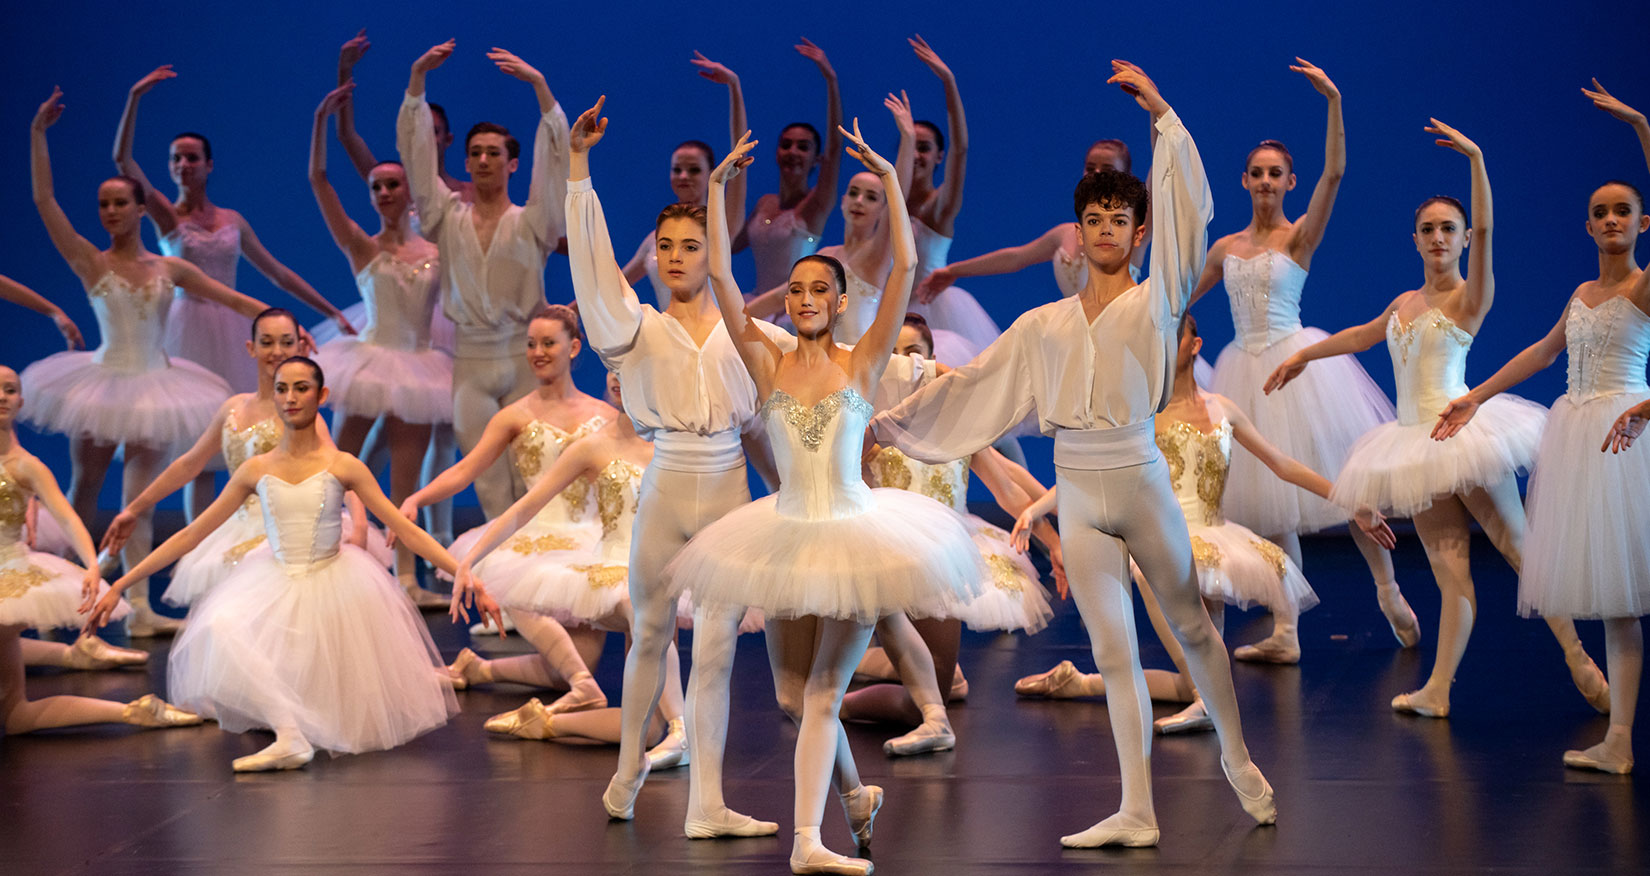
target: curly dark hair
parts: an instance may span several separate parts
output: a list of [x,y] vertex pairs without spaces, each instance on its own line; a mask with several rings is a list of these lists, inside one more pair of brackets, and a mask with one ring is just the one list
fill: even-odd
[[1081,179],[1076,188],[1074,198],[1074,212],[1080,221],[1087,206],[1094,205],[1115,209],[1119,206],[1130,206],[1136,224],[1142,223],[1150,201],[1150,194],[1146,185],[1137,177],[1125,171],[1105,170],[1087,174]]

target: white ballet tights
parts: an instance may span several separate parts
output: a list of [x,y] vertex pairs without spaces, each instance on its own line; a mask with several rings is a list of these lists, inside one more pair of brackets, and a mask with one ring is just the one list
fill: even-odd
[[[779,630],[782,656],[789,658],[811,652],[803,672],[800,715],[792,713],[799,723],[794,760],[795,784],[795,829],[820,828],[828,789],[833,783],[839,794],[854,790],[861,784],[839,715],[841,703],[854,670],[869,643],[873,627],[846,620],[808,618],[793,622],[771,622],[767,627],[771,649],[775,630]],[[790,688],[797,679],[794,662],[784,670],[784,687]],[[776,683],[780,683],[780,673],[776,672]],[[787,692],[781,694],[784,707]]]
[[[536,654],[490,660],[486,661],[493,680],[519,683],[543,688],[567,688],[577,676],[590,674],[587,660],[570,631],[552,617],[518,609],[505,609],[519,634],[535,648]],[[597,655],[605,634],[599,631],[581,632],[580,641],[594,642]]]
[[1610,725],[1603,741],[1586,752],[1603,760],[1633,762],[1631,735],[1635,719],[1644,661],[1644,647],[1642,626],[1639,617],[1626,618],[1608,618],[1604,620],[1611,704]]
[[[460,447],[466,454],[475,447],[492,416],[505,406],[526,395],[536,386],[531,369],[524,357],[512,349],[509,354],[496,357],[455,356],[453,382],[454,414],[453,428]],[[516,494],[513,471],[507,460],[501,458],[476,477],[474,484],[475,492],[487,518],[493,519],[503,514],[513,502]]]

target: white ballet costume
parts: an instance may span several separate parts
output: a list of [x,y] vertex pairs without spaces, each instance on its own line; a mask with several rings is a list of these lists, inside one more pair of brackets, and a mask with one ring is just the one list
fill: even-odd
[[697,603],[760,608],[769,618],[826,617],[871,624],[884,615],[903,613],[918,617],[954,617],[980,592],[985,575],[979,553],[957,514],[931,499],[902,489],[871,489],[863,480],[860,462],[863,437],[873,409],[853,388],[843,388],[806,407],[783,390],[775,390],[760,410],[783,481],[777,493],[740,506],[699,531],[666,567],[665,574],[674,587],[691,586]]
[[388,415],[413,424],[451,423],[453,415],[452,356],[431,346],[430,328],[440,289],[441,278],[438,260],[432,258],[414,263],[403,262],[387,252],[380,252],[354,276],[364,307],[365,321],[358,336],[330,339],[315,353],[331,388],[329,405],[342,414],[376,419]]
[[[257,365],[246,355],[243,341],[250,335],[250,319],[218,302],[194,297],[178,286],[172,299],[165,337],[165,350],[170,355],[192,361],[223,377],[235,392],[251,392],[257,388]],[[179,221],[172,231],[158,236],[158,247],[164,255],[181,258],[191,263],[212,279],[235,289],[241,250],[239,225],[227,223],[209,231],[185,221]]]
[[219,407],[231,393],[223,379],[195,362],[169,358],[161,345],[167,329],[170,282],[160,274],[137,286],[110,270],[86,290],[101,334],[101,345],[92,352],[62,351],[25,367],[20,377],[29,403],[21,410],[21,420],[36,428],[116,445],[128,443],[163,449],[190,442],[210,425]]
[[192,610],[190,621],[173,646],[168,669],[168,690],[188,709],[217,720],[224,730],[295,729],[314,747],[337,753],[355,753],[392,748],[445,723],[458,709],[445,669],[422,618],[387,572],[365,552],[341,543],[343,486],[330,472],[322,471],[294,484],[266,474],[256,485],[270,550],[246,557],[222,586],[212,589]]
[[748,222],[745,228],[749,245],[756,267],[756,290],[767,291],[788,282],[791,269],[797,260],[816,251],[819,246],[819,236],[811,232],[794,209],[785,209],[772,217]]
[[[24,521],[29,494],[0,463],[0,626],[20,626],[43,629],[82,627],[87,617],[81,613],[83,569],[57,556],[30,550],[24,540]],[[110,619],[119,621],[131,613],[131,607],[122,599]],[[100,591],[107,591],[107,583],[100,585]]]
[[997,630],[1036,633],[1046,626],[1054,614],[1037,572],[1027,556],[1014,548],[1008,532],[967,511],[969,464],[966,459],[938,465],[927,464],[906,456],[894,446],[880,447],[867,464],[872,486],[913,491],[936,501],[961,515],[988,573],[979,596],[966,604],[953,616],[977,631]]
[[[1061,248],[1056,251],[1050,262],[1062,298],[1076,297],[1086,287],[1088,274],[1087,261],[1081,254],[1072,254]],[[1194,381],[1201,387],[1213,387],[1215,369],[1200,353],[1194,361],[1193,370]],[[1131,263],[1129,269],[1131,282],[1139,283],[1141,279],[1139,269]]]
[[1576,618],[1630,618],[1650,614],[1650,511],[1639,493],[1650,480],[1650,457],[1641,446],[1618,453],[1599,452],[1603,439],[1622,412],[1650,397],[1645,375],[1650,348],[1650,318],[1627,298],[1616,296],[1593,308],[1573,298],[1566,317],[1568,371],[1567,392],[1553,404],[1526,499],[1528,516],[1519,589],[1520,614]]
[[1435,441],[1431,436],[1438,414],[1451,400],[1467,393],[1463,370],[1473,338],[1437,308],[1429,308],[1408,325],[1402,324],[1395,309],[1386,326],[1387,345],[1392,359],[1398,393],[1397,420],[1376,426],[1354,444],[1331,492],[1332,501],[1344,507],[1371,507],[1393,516],[1408,517],[1431,506],[1435,497],[1495,485],[1532,465],[1548,414],[1544,407],[1505,393],[1481,405],[1472,421],[1448,441]]
[[[1253,421],[1258,431],[1286,455],[1333,480],[1340,471],[1353,444],[1368,431],[1394,418],[1394,406],[1351,354],[1316,360],[1284,388],[1269,395],[1262,390],[1266,380],[1289,356],[1329,336],[1321,329],[1301,327],[1300,298],[1308,273],[1284,253],[1270,250],[1249,258],[1226,255],[1222,268],[1236,335],[1218,357],[1213,376],[1212,390],[1234,401]],[[1246,527],[1270,536],[1313,532],[1348,521],[1349,512],[1277,477],[1259,460],[1242,447],[1233,449],[1225,513]]]
[[[908,308],[926,318],[931,328],[954,332],[965,339],[977,349],[984,349],[1001,335],[1002,330],[972,295],[960,288],[951,286],[940,292],[931,302],[924,304],[913,299]],[[933,271],[946,266],[952,239],[936,232],[919,219],[911,219],[917,254],[917,282],[919,283]]]
[[[1156,432],[1155,441],[1169,467],[1169,477],[1187,524],[1201,592],[1208,598],[1225,601],[1245,610],[1257,604],[1277,611],[1287,606],[1292,618],[1320,601],[1297,566],[1282,549],[1241,525],[1225,519],[1222,512],[1233,452],[1232,424],[1222,416],[1212,432],[1203,432],[1191,423],[1179,420]],[[1139,568],[1130,568],[1138,581]]]

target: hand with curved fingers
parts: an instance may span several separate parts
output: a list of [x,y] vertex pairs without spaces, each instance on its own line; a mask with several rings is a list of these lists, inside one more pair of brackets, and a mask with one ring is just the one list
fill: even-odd
[[839,125],[838,129],[849,141],[850,145],[846,147],[846,152],[862,162],[867,169],[881,177],[893,176],[894,168],[889,161],[869,147],[861,135],[859,121],[855,116],[852,131]]
[[83,634],[94,634],[109,623],[113,613],[119,605],[120,593],[111,587],[97,601],[91,608],[84,626],[82,630]]
[[59,312],[52,315],[53,322],[57,329],[63,337],[70,350],[76,350],[85,348],[85,341],[80,329],[65,313]]
[[493,61],[499,70],[526,83],[535,84],[543,82],[544,78],[540,71],[510,51],[494,46],[487,54],[488,59]]
[[1650,400],[1634,406],[1621,414],[1611,427],[1601,448],[1601,452],[1619,453],[1632,447],[1635,441],[1642,435],[1650,421]]
[[362,28],[358,31],[357,35],[345,42],[340,49],[338,65],[340,80],[347,80],[353,68],[361,59],[370,47],[371,44],[366,35],[366,29]]
[[160,82],[177,76],[171,64],[164,64],[142,77],[129,90],[131,95],[138,96],[145,94]]
[[1319,93],[1332,100],[1341,96],[1338,88],[1321,68],[1302,58],[1297,55],[1296,60],[1298,64],[1289,66],[1290,70],[1304,75]]
[[84,570],[82,580],[81,601],[76,611],[83,614],[89,612],[95,604],[102,584],[102,578],[100,573],[95,565]]
[[1623,121],[1636,126],[1646,124],[1646,115],[1627,105],[1609,93],[1596,78],[1592,78],[1593,89],[1582,88],[1582,93],[1592,101],[1596,107]]
[[1481,156],[1481,151],[1477,144],[1454,128],[1432,117],[1429,125],[1424,128],[1426,132],[1438,136],[1435,141],[1437,145],[1446,147],[1472,158]]
[[908,42],[919,59],[938,77],[948,81],[954,79],[954,74],[920,34],[908,38]]
[[721,63],[711,60],[701,52],[696,50],[690,62],[698,68],[699,75],[706,79],[719,84],[728,85],[738,81],[738,75]]
[[1449,402],[1439,414],[1437,422],[1432,429],[1431,438],[1441,441],[1454,436],[1469,423],[1480,407],[1479,403],[1471,399],[1470,395],[1463,395]]
[[796,51],[814,62],[826,78],[834,78],[836,74],[824,50],[805,37],[799,37],[802,43],[792,46]]
[[1358,509],[1354,515],[1354,520],[1357,526],[1374,541],[1382,547],[1392,551],[1396,546],[1396,537],[1381,512],[1366,506]]
[[1062,600],[1069,599],[1069,582],[1063,560],[1063,551],[1061,545],[1057,542],[1048,546],[1051,568],[1051,573],[1055,581],[1057,595]]
[[911,102],[903,89],[897,96],[890,92],[885,98],[885,105],[891,113],[895,121],[896,127],[902,136],[906,135],[914,131],[914,118]]
[[1114,58],[1111,63],[1114,74],[1106,80],[1108,84],[1117,84],[1126,93],[1132,96],[1141,107],[1151,113],[1154,118],[1168,111],[1169,105],[1162,97],[1153,81],[1137,64]]
[[[314,338],[306,328],[299,326],[299,347],[302,355],[310,356],[319,348]],[[348,335],[355,335],[356,331],[341,311],[333,319],[334,323],[339,326],[340,330]]]
[[456,46],[456,39],[451,39],[431,47],[415,61],[412,68],[414,73],[426,73],[442,65],[453,53]]
[[493,599],[476,576],[470,563],[466,561],[461,563],[457,571],[449,613],[453,622],[469,624],[471,618],[465,604],[473,606],[482,621],[488,625],[497,627],[501,638],[506,637],[500,606]]
[[1034,504],[1021,513],[1016,519],[1010,533],[1010,540],[1015,549],[1022,553],[1029,551],[1031,536],[1031,530],[1036,524],[1047,516],[1047,512],[1038,507]]
[[137,516],[127,509],[122,509],[116,516],[105,531],[99,547],[100,552],[112,555],[119,552],[135,530],[138,520]]
[[606,99],[603,94],[593,106],[580,114],[571,127],[569,137],[569,148],[571,152],[586,152],[600,141],[605,134],[609,120],[601,115]]
[[352,99],[352,93],[355,87],[355,82],[351,80],[339,86],[328,93],[317,107],[316,114],[319,119],[335,114]]
[[60,87],[54,86],[53,91],[46,101],[41,104],[37,111],[32,122],[34,129],[39,130],[45,130],[54,124],[60,119],[65,108],[61,101],[63,93]]
[[1263,386],[1263,392],[1268,395],[1282,388],[1301,374],[1309,363],[1299,360],[1296,356],[1291,356],[1278,366],[1266,380]]
[[712,172],[710,182],[714,185],[719,184],[724,185],[736,177],[755,160],[750,153],[760,141],[750,139],[751,132],[747,130],[740,138],[728,155],[724,158]]
[[956,274],[947,267],[935,269],[918,285],[913,294],[917,302],[925,304],[930,303],[949,287],[955,284]]

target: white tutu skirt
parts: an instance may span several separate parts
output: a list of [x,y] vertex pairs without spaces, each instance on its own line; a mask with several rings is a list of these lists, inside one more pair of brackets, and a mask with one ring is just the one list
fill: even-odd
[[[273,560],[260,513],[237,512],[176,562],[161,600],[170,605],[184,607],[192,605],[233,574],[240,565],[250,559]],[[365,552],[382,567],[387,569],[393,565],[394,553],[382,531],[368,523]],[[346,538],[352,529],[351,515],[345,510],[341,521]]]
[[[1259,432],[1280,451],[1334,481],[1354,444],[1368,431],[1395,418],[1393,405],[1355,358],[1346,355],[1315,361],[1283,389],[1268,395],[1261,390],[1268,376],[1292,354],[1328,336],[1320,329],[1305,327],[1256,354],[1230,343],[1217,358],[1211,389],[1232,401],[1252,419]],[[1347,511],[1277,477],[1246,449],[1234,445],[1222,513],[1254,531],[1274,536],[1294,532],[1309,533],[1347,521]]]
[[614,562],[595,552],[582,550],[556,551],[533,555],[519,553],[502,546],[484,558],[474,569],[496,600],[506,607],[549,616],[566,625],[591,625],[614,616],[629,598],[627,561]]
[[[1297,566],[1280,547],[1261,538],[1245,527],[1228,521],[1218,525],[1193,528],[1190,533],[1194,560],[1201,593],[1209,599],[1219,600],[1246,610],[1257,605],[1276,611],[1289,607],[1296,615],[1315,606],[1319,599]],[[1131,559],[1131,569],[1137,582],[1143,582],[1143,575]]]
[[[438,302],[433,312],[430,329],[430,346],[451,355],[455,349],[456,326],[446,315]],[[318,348],[336,340],[346,337],[339,329],[335,321],[328,319],[310,326],[309,330]],[[368,317],[365,301],[359,301],[343,309],[343,315],[358,330],[367,324]]]
[[[551,570],[570,556],[587,557],[595,552],[600,536],[599,522],[568,523],[557,521],[547,522],[535,517],[475,566],[474,571],[481,575],[490,593],[497,595],[496,587],[503,586],[507,578],[539,575],[540,567]],[[489,522],[468,530],[457,537],[447,550],[459,562],[465,560],[491,524]],[[453,577],[444,572],[437,572],[439,578],[450,581]]]
[[769,495],[733,510],[699,532],[667,565],[664,575],[672,588],[692,587],[697,602],[760,608],[769,618],[828,617],[870,624],[888,614],[903,613],[918,617],[957,617],[980,592],[987,577],[980,555],[959,515],[929,498],[906,490],[873,489],[870,509],[852,517],[816,520],[783,517],[776,510],[776,496]]
[[342,337],[324,344],[314,356],[322,368],[331,392],[329,404],[335,410],[349,416],[378,417],[392,415],[408,423],[450,423],[453,417],[452,400],[452,357],[434,348],[421,351],[399,351],[376,345],[351,337]]
[[[81,568],[57,556],[28,550],[21,543],[0,548],[0,626],[18,625],[41,629],[82,627],[88,617],[77,610],[82,602],[81,583],[84,572]],[[130,605],[123,599],[112,616],[111,620],[121,620],[131,613]],[[106,592],[109,586],[105,582],[100,585],[100,593]]]
[[[912,300],[908,309],[924,317],[932,329],[955,333],[967,341],[978,351],[988,346],[1001,335],[1001,329],[972,295],[959,287],[951,286],[942,291],[930,302],[925,304]],[[936,359],[950,365],[940,355],[936,348]]]
[[211,423],[220,406],[230,396],[230,386],[220,377],[194,362],[173,357],[169,366],[145,372],[125,371],[94,362],[94,352],[61,352],[32,363],[20,375],[28,402],[21,411],[23,421],[42,430],[87,437],[104,444],[131,443],[160,448],[192,444]]
[[1483,404],[1468,425],[1446,441],[1436,441],[1430,436],[1437,419],[1431,417],[1411,426],[1389,421],[1371,430],[1354,445],[1331,491],[1331,499],[1345,507],[1369,506],[1392,516],[1408,517],[1431,506],[1434,497],[1495,485],[1518,472],[1532,468],[1548,413],[1545,407],[1505,393]]
[[1029,634],[1042,630],[1053,616],[1047,593],[1040,583],[1040,576],[1027,556],[1014,549],[1007,532],[974,515],[966,515],[964,521],[984,562],[987,573],[980,595],[964,605],[955,616],[976,631],[1008,631],[1021,630]]
[[[163,348],[174,360],[181,359],[197,364],[225,380],[234,392],[256,392],[258,380],[258,364],[246,353],[245,342],[251,337],[251,322],[249,318],[217,302],[200,299],[184,294],[175,294],[171,302],[164,333]],[[187,439],[192,441],[199,429]]]
[[1650,507],[1644,500],[1644,489],[1650,482],[1650,447],[1637,446],[1618,454],[1599,451],[1607,431],[1624,410],[1650,397],[1650,393],[1623,393],[1575,403],[1563,396],[1554,403],[1540,447],[1537,466],[1529,484],[1519,603],[1520,614],[1578,618],[1628,618],[1650,614]]
[[227,731],[296,726],[314,747],[341,754],[388,749],[446,723],[459,709],[438,652],[420,615],[378,563],[356,547],[344,546],[334,558],[291,572],[269,553],[247,557],[223,586],[215,588],[193,608],[189,622],[172,647],[167,685],[177,705],[215,719]]

